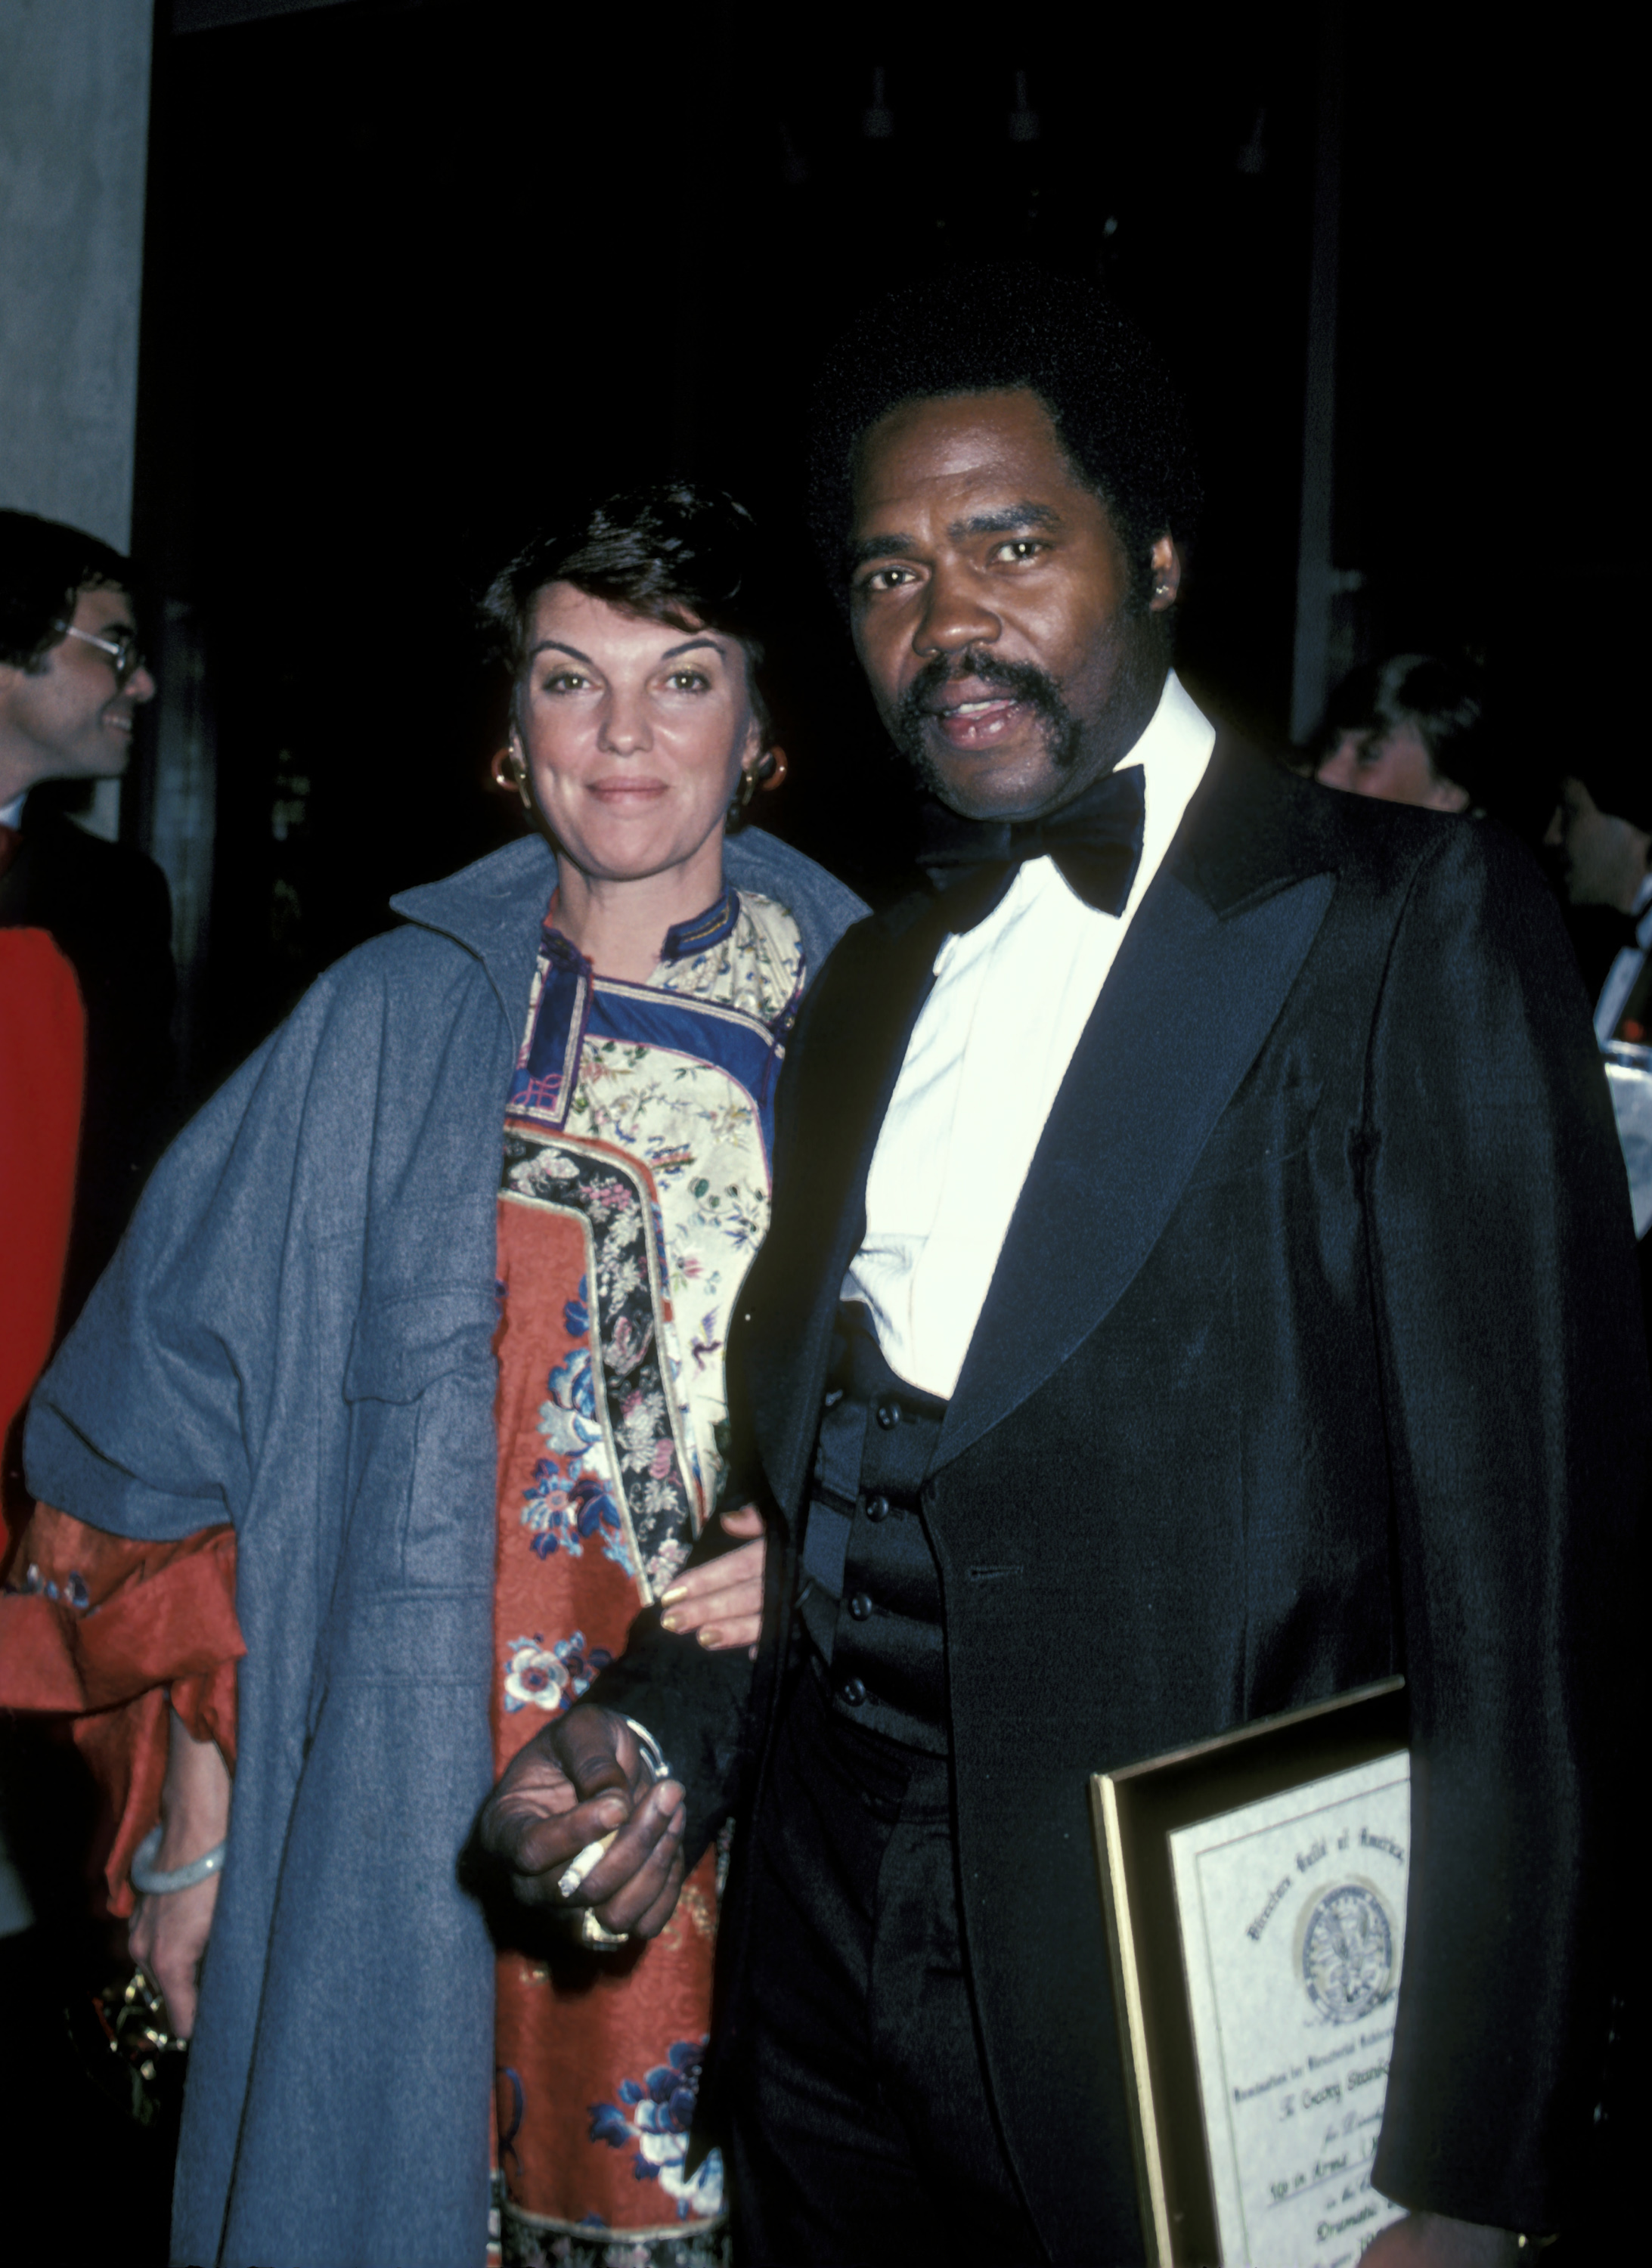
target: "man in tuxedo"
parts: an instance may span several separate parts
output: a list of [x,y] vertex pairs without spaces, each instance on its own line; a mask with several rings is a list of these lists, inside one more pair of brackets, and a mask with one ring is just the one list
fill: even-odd
[[174,1071],[169,1027],[174,989],[169,895],[162,871],[141,852],[96,837],[70,817],[54,791],[122,775],[129,761],[136,712],[157,690],[140,653],[131,593],[132,563],[94,537],[66,525],[7,510],[0,512],[0,926],[45,929],[73,966],[86,1013],[86,1077],[74,1221],[60,1320],[67,1327],[108,1259],[139,1193],[143,1174],[166,1134]]
[[[669,1920],[684,1867],[738,1801],[716,2033],[700,2108],[729,2155],[738,2250],[750,2262],[1139,2260],[1143,2245],[1087,1793],[1088,1776],[1403,1672],[1414,1764],[1406,1961],[1375,2186],[1412,2210],[1370,2248],[1369,2262],[1502,2263],[1561,2220],[1604,2027],[1598,1931],[1605,1802],[1622,1719],[1624,1554],[1645,1470],[1648,1419],[1626,1201],[1587,1012],[1530,861],[1502,835],[1327,792],[1225,740],[1170,670],[1169,628],[1197,490],[1170,384],[1134,330],[1089,290],[1010,270],[947,276],[864,317],[829,370],[819,410],[816,516],[882,719],[930,793],[926,889],[848,933],[801,1014],[779,1096],[774,1226],[743,1291],[730,1360],[744,1482],[771,1521],[765,1630],[755,1673],[672,1634],[670,1606],[639,1618],[625,1656],[518,1759],[483,1811],[480,1837],[527,1904],[647,1937]],[[635,1728],[663,1748],[670,1776],[649,1773]]]

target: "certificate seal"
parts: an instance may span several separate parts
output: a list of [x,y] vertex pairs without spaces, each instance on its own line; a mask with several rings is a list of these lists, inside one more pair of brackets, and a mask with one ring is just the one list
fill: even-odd
[[1308,1910],[1300,1936],[1302,1973],[1309,1997],[1319,2016],[1329,2022],[1344,2025],[1364,2018],[1390,1995],[1395,1982],[1396,1927],[1385,1901],[1374,1886],[1356,1881],[1335,1885],[1322,1892]]

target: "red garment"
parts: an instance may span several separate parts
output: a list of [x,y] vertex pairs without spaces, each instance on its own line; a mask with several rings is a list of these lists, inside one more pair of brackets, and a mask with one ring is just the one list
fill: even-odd
[[[717,1912],[716,1859],[708,1852],[689,1880],[670,1923],[648,1947],[556,1966],[510,1950],[498,1955],[496,1997],[497,2132],[510,2206],[533,2220],[517,2228],[507,2257],[585,2257],[559,2252],[585,2222],[613,2240],[684,2239],[706,2224],[678,2205],[695,2194],[679,2177],[680,2142],[651,2162],[652,2140],[635,2131],[651,2109],[647,2097],[681,2089],[690,2102],[709,2025]],[[546,1381],[590,1344],[592,1322],[583,1300],[592,1263],[585,1224],[578,1216],[502,1201],[498,1211],[498,1270],[504,1308],[498,1339],[498,1537],[493,1625],[504,1675],[496,1678],[492,1715],[496,1774],[622,1649],[638,1602],[636,1577],[603,1550],[596,1521],[579,1551],[534,1552],[522,1523],[522,1505],[543,1482]]]
[[235,1662],[247,1651],[234,1611],[236,1546],[233,1530],[225,1523],[164,1545],[118,1538],[41,1505],[23,1535],[8,1593],[0,1599],[0,1706],[68,1716],[72,1736],[113,1809],[114,1836],[104,1867],[110,1911],[118,1917],[130,1913],[135,1900],[127,1874],[133,1852],[158,1820],[168,1749],[168,1700],[196,1739],[213,1738],[232,1767],[236,1751]]
[[[85,1018],[70,964],[43,930],[0,929],[0,1248],[4,1255],[0,1300],[0,1444],[5,1441],[50,1351],[70,1225],[84,1079]],[[15,1513],[0,1544],[0,1572],[10,1556]]]

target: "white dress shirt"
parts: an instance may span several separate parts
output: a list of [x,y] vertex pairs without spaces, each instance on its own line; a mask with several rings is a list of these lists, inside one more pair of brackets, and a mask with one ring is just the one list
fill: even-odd
[[936,983],[917,1020],[874,1152],[867,1184],[867,1233],[843,1283],[843,1297],[867,1304],[885,1359],[898,1376],[941,1398],[953,1393],[1041,1133],[1124,935],[1160,865],[1211,756],[1215,734],[1172,672],[1151,721],[1124,762],[1144,770],[1145,816],[1142,858],[1121,916],[1092,909],[1071,889],[1051,858],[1027,861],[998,908],[969,933],[948,937],[936,958]]

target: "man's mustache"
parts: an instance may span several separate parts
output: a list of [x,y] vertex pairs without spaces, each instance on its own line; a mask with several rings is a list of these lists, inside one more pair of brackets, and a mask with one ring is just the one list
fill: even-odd
[[957,656],[937,655],[921,669],[902,694],[892,719],[893,735],[898,747],[927,778],[930,770],[923,739],[925,719],[943,705],[948,685],[970,681],[999,689],[1037,712],[1049,726],[1052,758],[1063,769],[1076,753],[1076,725],[1055,680],[1034,663],[1003,659],[985,650],[970,649]]
[[948,684],[973,681],[997,687],[1065,724],[1067,720],[1066,706],[1056,681],[1035,664],[1006,660],[987,652],[971,649],[956,657],[934,656],[903,692],[899,706],[903,718],[909,711],[914,722],[944,704],[942,697]]

